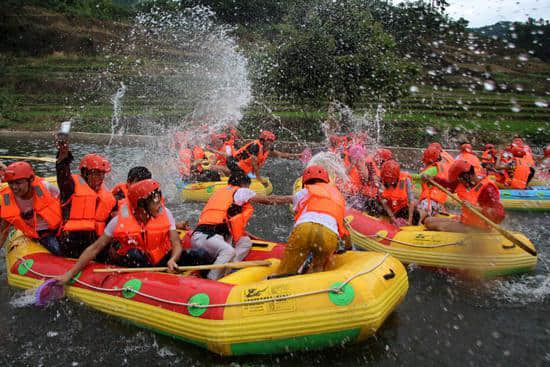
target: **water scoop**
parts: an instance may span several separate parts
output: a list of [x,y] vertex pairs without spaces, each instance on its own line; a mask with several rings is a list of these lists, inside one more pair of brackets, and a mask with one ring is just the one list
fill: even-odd
[[56,279],[50,279],[46,281],[41,285],[37,289],[35,295],[36,299],[35,304],[39,306],[44,306],[53,301],[59,300],[59,299],[63,298],[65,294],[63,286],[58,283]]

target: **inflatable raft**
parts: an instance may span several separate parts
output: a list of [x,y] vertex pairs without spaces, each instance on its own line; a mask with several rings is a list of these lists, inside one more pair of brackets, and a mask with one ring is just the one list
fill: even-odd
[[[503,205],[507,210],[516,211],[550,211],[550,186],[538,186],[531,182],[527,189],[522,190],[499,188],[501,201]],[[417,174],[418,179],[414,179],[415,183],[415,189],[414,191],[417,198],[420,194],[421,190],[419,174]],[[449,198],[446,203],[448,206],[455,207],[458,205]]]
[[[213,281],[196,277],[157,272],[95,273],[93,269],[106,268],[105,264],[93,263],[75,277],[75,281],[65,289],[69,297],[111,315],[119,317],[131,323],[196,345],[222,355],[264,354],[324,348],[363,340],[372,335],[405,297],[408,287],[407,271],[398,260],[388,255],[378,253],[350,251],[332,258],[326,272],[266,280],[267,275],[274,273],[285,245],[264,241],[254,245],[246,260],[271,259],[272,265],[268,267],[252,267],[239,270],[217,281]],[[10,234],[6,248],[6,263],[8,283],[12,286],[25,289],[38,287],[46,278],[66,272],[76,260],[53,256],[45,248],[23,236],[19,231]]]
[[[227,186],[228,177],[223,177],[221,181],[186,183],[182,183],[179,187],[181,190],[181,199],[189,201],[207,201],[214,192],[219,189]],[[271,181],[267,178],[269,186],[265,187],[257,180],[252,178],[250,189],[261,195],[271,195],[273,188]]]
[[[398,227],[376,218],[367,215],[354,209],[348,209],[345,221],[349,224],[353,244],[357,247],[366,250],[388,253],[405,263],[412,263],[425,267],[440,269],[450,272],[463,274],[469,277],[484,278],[528,272],[535,268],[538,258],[528,254],[496,232],[487,232],[459,233],[428,231],[422,226],[412,226]],[[523,234],[515,232],[515,236],[534,249],[534,245]]]

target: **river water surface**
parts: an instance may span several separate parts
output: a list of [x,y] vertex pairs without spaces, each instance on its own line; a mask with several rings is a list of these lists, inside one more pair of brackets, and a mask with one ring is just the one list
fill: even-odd
[[[42,309],[30,305],[31,293],[7,287],[3,249],[0,259],[0,366],[120,366],[124,365],[139,366],[175,365],[182,366],[384,366],[405,365],[428,366],[550,366],[550,213],[509,213],[504,226],[524,232],[536,244],[539,254],[538,266],[532,274],[481,282],[471,282],[440,273],[409,266],[410,290],[404,301],[389,318],[375,336],[360,344],[313,352],[304,352],[269,356],[221,357],[199,348],[132,326],[80,304],[65,299]],[[107,154],[114,166],[110,181],[123,180],[132,165],[144,164],[153,169],[153,176],[161,181],[168,205],[178,219],[183,218],[196,222],[202,205],[185,203],[178,200],[174,172],[148,156],[153,149],[101,146],[90,144],[72,144],[75,157],[74,170],[81,156],[92,151]],[[292,227],[292,218],[286,206],[276,208],[258,206],[249,226],[251,232],[269,239],[285,241]],[[302,172],[300,163],[272,159],[263,170],[271,177],[275,193],[291,193],[293,180]],[[53,143],[43,140],[30,142],[1,138],[0,155],[54,155]],[[55,175],[53,163],[34,163],[36,171],[45,176]]]

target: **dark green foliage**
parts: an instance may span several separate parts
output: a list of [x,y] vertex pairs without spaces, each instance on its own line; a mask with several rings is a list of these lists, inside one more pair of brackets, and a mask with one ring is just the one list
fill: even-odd
[[373,100],[393,100],[406,93],[408,83],[416,74],[416,66],[396,56],[396,45],[394,41],[373,18],[361,1],[348,0],[335,3],[330,0],[320,0],[312,7],[307,4],[300,9],[295,9],[292,16],[280,29],[280,41],[276,40],[265,48],[267,52],[259,56],[257,85],[264,87],[262,91],[296,103],[322,104],[329,100],[338,100],[351,106],[355,103],[365,98]]
[[5,0],[3,6],[14,7],[29,5],[43,7],[61,13],[67,13],[82,16],[94,17],[104,19],[121,19],[133,16],[134,12],[133,9],[119,1],[111,0]]

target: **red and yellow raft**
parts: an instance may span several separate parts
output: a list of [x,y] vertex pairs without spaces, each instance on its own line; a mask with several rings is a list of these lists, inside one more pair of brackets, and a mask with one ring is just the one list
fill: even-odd
[[[346,215],[346,221],[350,227],[350,231],[353,243],[357,247],[365,250],[388,253],[405,263],[412,263],[425,267],[440,269],[454,273],[460,273],[469,277],[484,278],[528,272],[534,270],[538,258],[527,253],[496,232],[479,232],[463,233],[428,231],[424,226],[409,226],[399,227],[377,218],[372,217],[354,209],[348,209]],[[512,232],[521,241],[534,249],[535,247],[525,235],[517,232]]]
[[[92,269],[105,268],[105,264],[91,263],[66,290],[67,295],[108,314],[116,316],[142,327],[194,344],[223,355],[263,354],[320,348],[360,341],[372,335],[403,299],[408,289],[408,280],[405,268],[398,260],[388,255],[370,252],[350,252],[333,256],[326,272],[266,280],[266,277],[275,271],[284,248],[283,244],[261,241],[254,245],[246,260],[271,259],[272,265],[268,267],[253,267],[239,270],[217,281],[213,281],[196,277],[157,272],[107,273],[95,273]],[[12,286],[26,289],[39,286],[45,278],[63,273],[73,265],[75,260],[51,255],[46,249],[15,231],[7,241],[6,260],[8,283]]]

